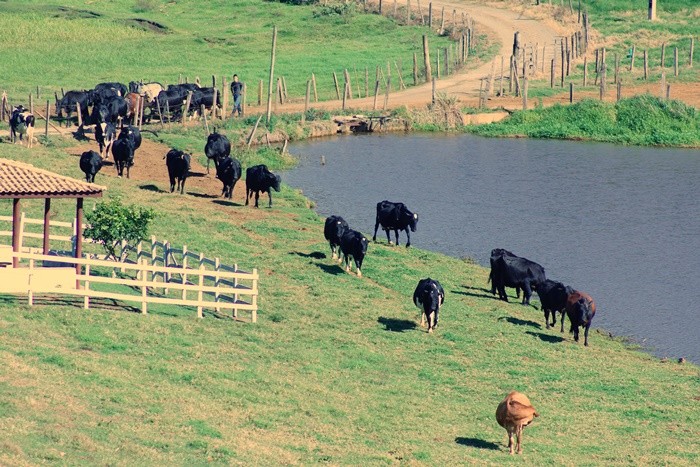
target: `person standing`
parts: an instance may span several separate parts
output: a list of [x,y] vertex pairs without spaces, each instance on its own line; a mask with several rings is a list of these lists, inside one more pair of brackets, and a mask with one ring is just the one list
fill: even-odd
[[242,116],[243,112],[242,110],[241,101],[243,90],[243,83],[239,81],[238,75],[234,73],[233,80],[230,86],[233,97],[234,104],[233,109],[232,115],[235,116],[238,111],[238,116]]

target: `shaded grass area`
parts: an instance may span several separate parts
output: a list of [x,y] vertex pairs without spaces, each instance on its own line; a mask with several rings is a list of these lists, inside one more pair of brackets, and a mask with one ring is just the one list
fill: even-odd
[[668,101],[647,95],[641,95],[614,103],[606,103],[591,99],[587,99],[571,105],[562,106],[558,104],[552,107],[514,112],[510,118],[494,124],[466,127],[466,131],[487,136],[522,136],[557,139],[582,139],[636,145],[679,146],[696,147],[700,146],[700,115],[695,108],[674,100]]
[[[390,464],[399,462],[450,465],[457,463],[511,464],[522,461],[544,465],[617,463],[695,465],[700,461],[696,425],[700,412],[698,367],[665,362],[629,348],[624,342],[593,331],[590,348],[574,343],[570,335],[543,329],[543,315],[532,308],[494,300],[486,289],[487,271],[477,265],[426,251],[371,243],[360,280],[331,262],[319,219],[299,192],[284,186],[272,209],[261,209],[250,215],[252,208],[221,206],[210,200],[138,189],[145,182],[103,177],[109,193],[157,210],[152,233],[249,269],[257,266],[261,275],[259,324],[251,325],[207,316],[203,321],[176,307],[155,307],[147,317],[112,305],[86,311],[67,303],[45,301],[30,309],[23,298],[0,296],[0,462],[7,465],[53,462],[93,464],[283,464],[327,462],[337,464]],[[505,432],[495,423],[495,406],[512,388],[526,393],[542,415],[526,430],[523,458],[508,456]],[[418,279],[428,276],[439,279],[448,293],[438,330],[428,336],[410,299]],[[1,144],[2,155],[78,177],[77,162],[57,148],[38,147],[32,150]],[[53,202],[54,217],[66,221],[74,208],[73,202]],[[43,203],[27,201],[23,205],[30,213],[39,214]],[[9,212],[9,201],[1,200],[0,211]]]

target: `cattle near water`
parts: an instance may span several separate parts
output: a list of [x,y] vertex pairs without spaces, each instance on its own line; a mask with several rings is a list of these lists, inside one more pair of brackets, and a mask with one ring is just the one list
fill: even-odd
[[281,177],[270,172],[266,165],[263,164],[250,167],[246,170],[246,200],[245,205],[249,205],[249,199],[254,193],[255,201],[255,208],[259,207],[258,203],[260,192],[267,192],[269,197],[269,207],[272,207],[272,190],[279,192],[281,185]]
[[566,286],[560,282],[547,279],[538,285],[536,291],[539,297],[541,305],[541,309],[544,313],[546,328],[550,328],[549,318],[551,313],[552,320],[550,326],[556,325],[556,313],[561,312],[561,332],[563,332],[565,311],[569,293]]
[[522,305],[529,305],[533,289],[536,289],[538,285],[546,279],[544,267],[534,262],[524,258],[502,254],[495,259],[491,273],[493,283],[499,293],[499,298],[507,302],[508,298],[505,291],[505,287],[519,288],[523,290]]
[[352,229],[348,229],[343,235],[340,240],[340,249],[344,258],[346,272],[351,272],[350,262],[350,258],[352,258],[355,264],[358,277],[362,277],[361,267],[367,252],[369,242],[365,236],[361,233]]
[[339,250],[342,237],[349,228],[348,223],[340,216],[334,216],[336,215],[328,217],[325,221],[324,230],[324,237],[329,243],[331,251],[331,257],[334,261],[337,257],[338,261],[343,261],[340,257]]
[[412,212],[402,203],[396,203],[385,200],[378,203],[376,207],[376,216],[373,239],[376,243],[376,237],[377,231],[380,225],[386,233],[388,243],[391,244],[391,242],[389,230],[394,230],[397,247],[399,244],[399,230],[405,230],[407,237],[406,248],[410,247],[411,243],[410,236],[410,232],[415,232],[417,227],[418,219],[418,215]]
[[413,294],[413,301],[416,306],[421,309],[421,327],[427,322],[428,333],[432,333],[434,329],[438,324],[440,307],[444,304],[445,294],[444,289],[438,281],[430,278],[426,278],[420,280]]
[[[584,292],[580,292],[569,287],[567,288],[568,296],[566,306],[566,312],[571,324],[571,330],[574,334],[574,341],[579,342],[579,327],[584,327],[584,345],[588,347],[588,335],[592,320],[596,312],[596,305],[591,296]],[[564,318],[562,315],[562,330]]]

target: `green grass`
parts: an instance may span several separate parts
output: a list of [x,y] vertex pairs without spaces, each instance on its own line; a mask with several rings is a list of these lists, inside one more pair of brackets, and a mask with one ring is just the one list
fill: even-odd
[[467,131],[487,136],[522,136],[557,139],[582,139],[636,145],[700,147],[700,113],[694,108],[675,100],[667,101],[647,95],[642,95],[631,98],[623,99],[616,103],[606,103],[591,99],[587,99],[571,105],[562,106],[558,104],[551,107],[515,112],[510,118],[494,124],[466,127]]
[[[422,35],[428,33],[431,49],[449,47],[454,41],[429,33],[427,27],[400,25],[393,19],[372,14],[363,14],[360,6],[349,7],[347,14],[330,14],[319,5],[299,6],[261,0],[221,0],[204,2],[185,0],[175,2],[119,0],[107,2],[91,2],[39,0],[2,2],[0,30],[20,32],[31,36],[32,41],[18,41],[14,33],[0,35],[0,44],[5,64],[1,86],[8,91],[12,103],[23,100],[40,85],[41,96],[53,96],[54,91],[90,88],[102,81],[127,81],[142,79],[174,84],[180,77],[201,78],[203,84],[211,83],[211,75],[230,77],[237,72],[248,85],[248,104],[256,100],[258,80],[268,81],[272,27],[279,27],[275,76],[285,76],[289,94],[292,98],[303,99],[307,79],[315,72],[320,99],[335,98],[332,71],[338,73],[341,80],[343,69],[349,69],[355,93],[360,81],[364,89],[364,70],[368,68],[370,82],[374,82],[376,66],[386,68],[389,61],[396,81],[395,60],[401,67],[404,82],[411,83],[413,53],[422,54]],[[152,21],[164,27],[160,30],[147,29],[134,23],[134,18]]]
[[[665,362],[630,348],[624,341],[593,331],[588,349],[574,343],[570,335],[543,329],[540,310],[494,300],[485,290],[488,271],[474,264],[422,250],[371,244],[361,280],[331,263],[320,220],[299,192],[284,186],[272,210],[217,205],[210,200],[141,190],[139,181],[101,176],[98,181],[108,186],[108,192],[157,211],[152,234],[261,272],[258,324],[237,323],[207,314],[204,320],[176,307],[152,307],[146,316],[113,306],[85,311],[80,306],[42,301],[31,309],[23,298],[0,297],[0,465],[53,463],[149,465],[251,464],[262,465],[326,463],[364,465],[410,463],[437,465],[472,464],[591,465],[697,465],[700,461],[696,427],[700,412],[698,367]],[[505,433],[495,422],[495,406],[513,388],[527,393],[541,415],[525,432],[523,457],[508,457]],[[438,330],[429,336],[420,326],[411,298],[417,279],[428,276],[439,279],[448,293]],[[37,147],[29,151],[18,146],[1,145],[2,155],[79,178],[76,161],[58,148]],[[69,219],[75,204],[58,200],[51,205],[57,219]],[[25,201],[22,206],[35,216],[41,212],[41,202]],[[10,213],[10,202],[2,200],[0,212]]]

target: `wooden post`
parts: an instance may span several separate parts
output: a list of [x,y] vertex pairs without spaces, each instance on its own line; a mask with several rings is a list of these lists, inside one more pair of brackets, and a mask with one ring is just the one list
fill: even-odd
[[572,103],[573,103],[574,99],[574,83],[572,82],[570,82],[569,91],[569,102]]
[[316,102],[318,102],[318,96],[316,83],[315,74],[313,73],[311,74],[312,88],[313,86],[314,100]]
[[636,45],[633,45],[632,49],[630,65],[629,70],[631,73],[634,69],[634,63],[636,51]]
[[436,83],[434,79],[431,84],[431,103],[434,105],[436,101]]
[[666,93],[666,76],[665,72],[662,72],[661,77],[661,99],[663,99]]
[[[22,236],[21,217],[20,211],[21,207],[21,202],[19,198],[13,198],[13,212],[12,235],[12,244],[14,253],[18,253],[20,252]],[[19,257],[13,257],[13,268],[17,268],[19,265]],[[76,241],[77,244],[77,238]]]
[[449,53],[448,48],[444,48],[444,66],[445,68],[444,72],[445,76],[448,76],[449,74]]
[[428,25],[431,30],[432,28],[432,2],[429,3],[428,14]]
[[34,114],[34,108],[33,97],[32,93],[29,93],[29,110],[31,114]]
[[365,67],[365,98],[369,97],[369,80],[368,67]]
[[689,61],[689,67],[693,68],[693,64],[694,44],[694,37],[691,36],[690,41]]
[[665,56],[666,42],[662,43],[661,52],[660,66],[662,69],[665,68]]
[[203,291],[202,289],[204,285],[204,278],[205,268],[203,264],[200,264],[199,271],[199,279],[198,286],[199,284],[197,299],[198,299],[197,314],[198,318],[203,318],[203,308],[201,304],[203,300]]
[[340,99],[340,94],[338,81],[336,72],[333,72],[333,78],[335,87],[336,95],[337,99]]
[[501,59],[501,70],[500,79],[499,92],[499,96],[503,97],[503,93],[504,89],[503,85],[504,73],[504,57],[502,54]]
[[43,229],[43,241],[42,250],[44,255],[49,255],[49,247],[50,225],[50,212],[51,198],[45,198],[44,208]]
[[185,125],[187,112],[189,111],[191,105],[191,101],[193,93],[193,91],[188,91],[187,97],[185,103],[185,107],[182,116],[181,122],[184,126]]
[[385,96],[384,105],[383,109],[386,110],[388,103],[389,96],[391,87],[391,76],[388,76],[387,79],[387,83]]
[[311,80],[307,80],[304,111],[302,115],[301,120],[302,124],[305,123],[305,117],[308,110],[310,98],[311,88]]
[[257,104],[259,106],[263,105],[262,104],[263,88],[263,81],[264,80],[260,79],[258,85]]
[[253,129],[250,134],[248,138],[247,145],[248,148],[250,148],[252,141],[254,137],[259,124],[262,118],[262,114],[261,114],[255,124]]
[[[77,198],[76,207],[75,236],[76,234],[75,249],[75,259],[82,259],[82,242],[83,230],[82,226],[83,218],[83,198]],[[81,265],[76,263],[76,274],[79,275],[81,274]],[[76,278],[76,289],[80,289],[80,281]]]
[[344,76],[345,82],[346,84],[344,89],[348,99],[352,99],[352,88],[350,78],[350,76],[347,68],[345,68],[344,71]]
[[550,84],[550,88],[553,88],[554,86],[555,74],[555,61],[553,58],[551,61]]
[[415,51],[413,54],[413,83],[415,87],[418,83],[418,71],[417,58],[417,54]]
[[376,110],[377,106],[377,103],[378,93],[380,85],[380,81],[377,79],[375,83],[374,97],[373,106],[373,110]]
[[383,0],[379,0],[379,8],[378,6],[379,10],[379,15],[382,15],[383,11]]
[[277,79],[277,85],[276,92],[278,99],[279,104],[284,104],[284,94],[281,79],[279,76]]
[[621,98],[622,80],[620,79],[617,83],[616,101],[620,102]]
[[679,74],[678,51],[678,47],[674,47],[674,76],[678,76]]
[[281,76],[281,82],[284,99],[285,103],[288,99],[288,95],[286,83],[286,80],[284,76]]
[[643,55],[643,60],[644,76],[644,80],[647,80],[648,78],[648,56],[647,49],[645,49]]
[[562,88],[564,87],[565,69],[565,60],[566,60],[563,41],[561,44],[561,81],[560,79],[561,84],[560,84]]
[[247,84],[244,82],[242,86],[242,96],[241,111],[239,116],[242,115],[246,115],[247,113]]
[[426,82],[432,82],[432,76],[430,60],[429,54],[428,39],[427,35],[423,35],[423,50],[424,56],[425,76]]
[[523,76],[523,90],[522,94],[523,100],[523,110],[527,110],[528,108],[528,80],[527,76]]
[[45,129],[44,134],[45,138],[48,138],[49,122],[50,116],[49,118],[50,112],[49,114],[50,108],[50,102],[48,99],[46,104],[45,123]]
[[583,71],[583,87],[586,87],[587,85],[587,56],[584,56]]
[[406,0],[407,4],[406,2],[406,25],[410,25],[411,21],[411,9],[410,0]]
[[614,55],[614,82],[616,83],[618,82],[619,72],[619,64],[620,66],[619,54],[616,52]]
[[666,87],[666,100],[670,100],[671,98],[671,84],[667,84]]
[[273,89],[274,69],[275,56],[276,48],[277,30],[276,26],[273,26],[273,34],[271,52],[271,56],[268,93],[267,108],[266,121],[269,122],[271,117],[272,109],[272,93]]
[[547,44],[543,45],[542,54],[542,59],[541,72],[544,73],[545,71],[546,52],[546,45]]
[[393,15],[396,19],[397,15],[397,0],[394,0],[393,7]]
[[655,0],[649,0],[648,13],[648,19],[652,21],[656,20],[656,5],[657,1]]
[[442,34],[444,33],[444,29],[445,13],[445,8],[443,5],[441,12],[441,24],[439,33]]
[[599,93],[601,102],[604,98],[605,92],[605,85],[606,65],[604,64],[603,63],[601,67]]
[[515,96],[517,97],[521,95],[522,87],[521,89],[521,84],[519,80],[519,76],[517,72],[517,66],[515,57],[513,57],[513,62],[512,60],[511,66],[513,69],[513,77],[515,81]]
[[440,66],[440,54],[439,47],[436,51],[436,78],[439,79],[440,79],[441,75]]
[[349,85],[347,79],[344,84],[344,90],[342,98],[342,110],[345,110],[346,106],[346,101],[348,97],[348,89]]
[[80,104],[76,104],[77,115],[78,121],[78,127],[81,128],[82,128],[82,121],[81,108]]

